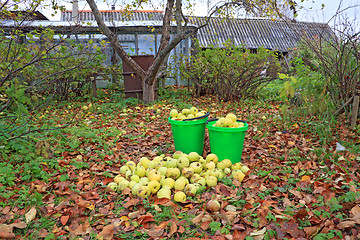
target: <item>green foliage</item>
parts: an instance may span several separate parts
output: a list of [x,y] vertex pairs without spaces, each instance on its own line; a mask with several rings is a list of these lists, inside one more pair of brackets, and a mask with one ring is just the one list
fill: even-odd
[[257,94],[258,90],[276,78],[277,72],[280,66],[274,54],[266,49],[260,48],[254,54],[250,50],[235,46],[228,41],[223,48],[216,48],[199,51],[195,56],[191,56],[190,59],[186,58],[179,60],[181,77],[184,79],[189,79],[195,86],[197,90],[197,95],[209,93],[214,94],[220,99],[226,101],[243,98],[252,97]]

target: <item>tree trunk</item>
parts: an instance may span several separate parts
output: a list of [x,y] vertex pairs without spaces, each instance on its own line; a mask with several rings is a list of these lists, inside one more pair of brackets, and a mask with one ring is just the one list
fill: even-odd
[[143,87],[143,102],[146,104],[154,102],[155,98],[155,89],[156,81],[150,81],[149,79],[145,79],[142,83]]

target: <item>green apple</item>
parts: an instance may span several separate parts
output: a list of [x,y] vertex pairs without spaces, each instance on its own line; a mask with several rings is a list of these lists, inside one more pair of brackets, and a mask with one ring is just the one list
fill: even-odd
[[218,156],[217,158],[216,154],[210,153],[212,154],[207,155],[205,159],[207,163],[210,162],[214,162],[216,165],[218,162]]
[[183,190],[186,184],[187,184],[186,180],[182,178],[178,178],[175,182],[174,187],[175,190]]
[[182,169],[182,175],[187,178],[191,178],[194,173],[194,169],[190,167],[186,167]]
[[175,184],[175,180],[171,178],[165,178],[163,182],[162,181],[162,186],[169,186],[170,188],[174,188]]
[[229,168],[225,168],[223,171],[225,174],[226,175],[230,174],[231,173],[231,169]]
[[134,171],[134,174],[139,176],[140,178],[145,176],[146,172],[145,166],[144,168],[141,164],[140,166],[137,166]]
[[157,198],[166,198],[171,199],[171,189],[168,187],[162,187],[157,193]]
[[160,171],[161,175],[166,176],[166,173],[168,168],[164,166],[160,167],[159,166],[159,169],[157,169],[159,173]]
[[146,177],[142,177],[141,179],[140,177],[139,183],[142,183],[142,185],[147,185],[149,183],[149,179]]
[[246,166],[244,164],[240,169],[245,175],[248,171],[249,172],[250,169]]
[[149,181],[154,181],[152,180],[156,181],[160,181],[161,179],[161,174],[158,170],[154,169],[153,169],[149,172],[149,176],[148,174]]
[[154,161],[159,162],[163,160],[163,157],[161,156],[155,156],[153,160]]
[[190,110],[190,114],[196,115],[198,113],[198,109],[195,107],[191,107]]
[[170,158],[172,159],[168,159],[165,164],[165,167],[170,168],[176,168],[178,163],[178,160],[175,158]]
[[226,168],[226,167],[225,163],[221,162],[218,162],[216,166],[217,168],[222,170]]
[[191,114],[189,114],[189,116],[188,114],[186,118],[189,119],[195,118],[195,115]]
[[200,175],[196,173],[195,173],[191,176],[190,181],[191,183],[195,183],[200,177]]
[[114,181],[117,185],[121,180],[125,179],[122,175],[117,175],[114,179]]
[[219,202],[217,200],[213,199],[209,200],[206,204],[206,209],[212,212],[217,212],[219,211],[221,206]]
[[220,173],[218,175],[218,179],[220,179],[226,177],[226,174],[224,173],[225,172],[219,169],[216,170]]
[[242,163],[238,162],[238,163],[233,164],[231,167],[232,170],[240,170],[242,166]]
[[181,174],[180,169],[176,168],[168,168],[166,173],[166,177],[173,178],[171,179],[177,180],[175,179],[179,178],[180,174]]
[[190,110],[185,108],[186,109],[182,109],[181,113],[186,116],[189,114],[190,114]]
[[184,202],[186,201],[186,197],[185,193],[181,191],[177,191],[174,196],[174,201],[179,202]]
[[198,177],[200,178],[195,182],[201,185],[202,186],[206,186],[206,179],[202,177]]
[[180,151],[176,151],[175,153],[174,151],[173,158],[177,159],[184,154]]
[[150,194],[151,192],[149,187],[147,186],[143,186],[139,187],[137,194],[137,196],[144,198],[147,198]]
[[126,167],[127,165],[132,172],[135,168],[136,166],[136,165],[133,161],[129,161],[126,163]]
[[204,180],[206,180],[206,184],[210,187],[215,187],[217,184],[217,178],[214,176],[209,176]]
[[170,113],[170,117],[172,118],[176,118],[178,115],[178,111],[175,109],[171,109]]
[[216,169],[212,169],[211,171],[210,169],[210,174],[208,175],[212,176],[216,176],[214,177],[219,178],[219,171]]
[[184,189],[184,193],[187,195],[191,196],[195,196],[197,192],[198,188],[195,184],[187,184]]
[[114,182],[110,182],[107,186],[108,188],[116,192],[118,187],[118,184]]
[[215,169],[216,166],[214,162],[209,162],[207,163],[206,164],[206,168],[209,170]]
[[136,184],[138,183],[134,181],[130,181],[128,186],[131,190],[133,188],[135,184]]
[[226,115],[226,118],[230,118],[233,122],[236,122],[237,118],[235,114],[234,113],[230,113]]
[[203,169],[202,164],[199,162],[192,162],[190,165],[190,169],[191,167],[194,171],[194,173],[201,173]]
[[230,168],[232,164],[231,160],[229,159],[225,159],[220,162],[224,163],[226,168]]
[[120,168],[120,173],[125,175],[128,170],[130,170],[130,168],[128,166],[124,165]]
[[188,154],[188,158],[190,162],[194,162],[199,160],[200,156],[197,152],[191,152]]
[[158,163],[160,162],[156,161],[153,160],[148,163],[148,168],[151,169],[156,169],[156,167],[160,164]]
[[225,120],[223,120],[222,125],[224,127],[232,127],[233,123],[232,119],[228,118],[225,118]]
[[245,175],[242,171],[238,171],[235,175],[233,175],[235,179],[236,179],[241,182],[242,182],[245,176]]
[[128,180],[124,179],[122,180],[118,183],[118,191],[122,191],[126,188],[129,187],[129,183],[130,183]]
[[130,181],[134,181],[138,183],[140,181],[140,177],[137,175],[133,175],[130,177]]
[[148,167],[148,165],[150,161],[147,157],[143,157],[141,158],[140,158],[139,162],[146,170]]
[[132,173],[133,172],[129,169],[125,174],[125,178],[128,179],[131,177]]
[[190,162],[187,156],[183,155],[178,159],[178,167],[179,169],[183,169],[184,167],[188,167],[190,163]]
[[143,186],[141,183],[136,183],[132,188],[132,194],[135,196],[137,196],[139,188]]
[[150,181],[147,186],[149,187],[151,193],[155,194],[156,193],[157,193],[161,186],[159,182],[157,181]]

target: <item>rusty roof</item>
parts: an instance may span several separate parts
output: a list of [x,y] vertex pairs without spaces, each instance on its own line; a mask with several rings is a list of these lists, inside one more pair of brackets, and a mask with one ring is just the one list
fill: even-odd
[[[328,25],[323,23],[307,22],[292,22],[260,18],[252,19],[241,19],[221,18],[215,17],[210,19],[209,24],[197,32],[197,38],[201,46],[206,47],[223,47],[226,40],[232,40],[235,45],[242,45],[246,48],[255,49],[262,46],[264,48],[286,52],[296,47],[301,38],[328,38],[334,35]],[[190,22],[198,26],[206,21],[206,17],[191,17]]]
[[[163,11],[151,10],[138,10],[132,11],[112,10],[99,10],[100,13],[105,22],[118,21],[163,21]],[[94,21],[95,19],[93,15],[91,10],[79,10],[79,21]],[[62,11],[61,17],[61,21],[72,21],[72,10]]]

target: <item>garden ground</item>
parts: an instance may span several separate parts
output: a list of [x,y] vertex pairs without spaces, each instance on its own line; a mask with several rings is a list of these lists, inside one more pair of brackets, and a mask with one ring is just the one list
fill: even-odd
[[[38,121],[39,126],[55,126],[73,120],[72,124],[66,128],[43,132],[14,141],[5,146],[0,171],[0,238],[41,239],[229,239],[360,239],[360,182],[359,133],[348,129],[347,119],[329,120],[319,119],[313,116],[298,116],[280,111],[281,105],[278,101],[246,100],[238,102],[218,102],[214,96],[194,98],[184,89],[171,89],[165,91],[153,105],[144,105],[133,99],[123,99],[114,93],[102,92],[102,98],[95,101],[83,99],[77,102],[58,102],[44,110]],[[249,128],[246,134],[242,162],[251,169],[242,183],[229,177],[222,179],[216,188],[206,188],[194,197],[189,197],[185,203],[177,203],[151,196],[147,199],[135,198],[127,188],[121,193],[112,192],[105,187],[119,172],[120,167],[130,160],[137,162],[143,156],[151,158],[163,154],[169,156],[175,151],[172,138],[171,128],[167,120],[171,108],[181,109],[190,106],[195,106],[202,110],[210,111],[211,117],[225,116],[229,112],[236,113],[239,118],[248,122]],[[213,197],[221,203],[221,211],[213,213],[207,211],[203,205]],[[207,132],[205,142],[205,154],[210,152]],[[40,145],[24,145],[25,140],[32,142],[41,140]],[[336,143],[343,145],[347,151],[336,151]]]

